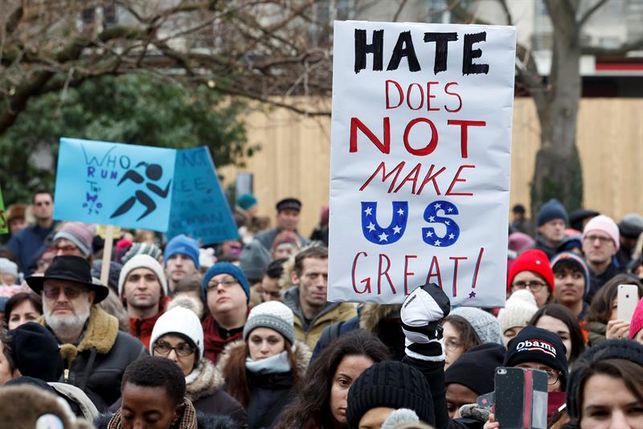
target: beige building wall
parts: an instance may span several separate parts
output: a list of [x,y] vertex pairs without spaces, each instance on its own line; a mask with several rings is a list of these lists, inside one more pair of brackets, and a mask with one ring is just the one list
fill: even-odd
[[[283,109],[274,109],[267,113],[254,111],[247,118],[249,143],[261,145],[261,150],[246,162],[246,168],[224,167],[218,172],[225,177],[226,183],[234,182],[237,170],[254,173],[255,193],[259,200],[260,214],[270,216],[274,225],[274,205],[281,197],[294,196],[303,201],[301,232],[307,236],[318,221],[320,206],[328,204],[329,186],[330,139],[330,118],[314,118],[301,116]],[[584,99],[581,104],[578,131],[578,142],[584,176],[584,206],[612,216],[618,221],[625,214],[631,212],[643,212],[643,189],[640,176],[643,163],[643,99]],[[530,98],[517,98],[514,105],[511,180],[511,204],[520,202],[529,207],[529,185],[533,172],[535,156],[539,142],[539,126],[533,103]]]

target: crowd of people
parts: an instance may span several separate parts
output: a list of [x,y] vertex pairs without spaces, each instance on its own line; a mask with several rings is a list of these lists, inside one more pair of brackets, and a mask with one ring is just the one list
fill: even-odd
[[[590,209],[570,213],[555,199],[541,205],[532,223],[521,205],[515,206],[509,232],[507,273],[498,273],[498,287],[506,287],[507,300],[503,308],[472,308],[453,305],[437,284],[418,285],[401,305],[327,302],[328,258],[328,208],[322,208],[319,224],[309,237],[298,229],[302,203],[294,197],[277,202],[275,228],[257,214],[258,201],[251,193],[237,197],[234,212],[240,239],[204,244],[182,234],[167,241],[150,231],[124,231],[115,239],[107,278],[101,282],[104,242],[93,225],[53,220],[53,194],[36,191],[30,204],[12,204],[6,212],[10,233],[1,237],[0,268],[0,425],[15,428],[277,428],[281,429],[462,428],[495,429],[503,425],[493,406],[508,398],[492,394],[498,368],[518,368],[546,379],[547,428],[643,428],[643,216],[630,213],[618,221]],[[639,303],[630,319],[619,320],[617,292],[622,284],[634,285]]]

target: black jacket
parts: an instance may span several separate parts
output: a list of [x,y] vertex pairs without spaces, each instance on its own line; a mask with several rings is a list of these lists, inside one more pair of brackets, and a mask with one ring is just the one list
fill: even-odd
[[126,367],[141,356],[147,355],[147,351],[139,340],[118,330],[118,320],[98,307],[93,306],[80,343],[76,346],[69,344],[62,344],[60,349],[65,365],[61,381],[72,384],[83,390],[96,406],[99,412],[103,412],[120,397],[120,390],[121,380]]
[[256,429],[271,428],[278,419],[283,409],[289,404],[292,399],[293,377],[292,372],[275,374],[254,374],[248,371],[247,375],[250,388],[250,400],[247,408],[249,428]]

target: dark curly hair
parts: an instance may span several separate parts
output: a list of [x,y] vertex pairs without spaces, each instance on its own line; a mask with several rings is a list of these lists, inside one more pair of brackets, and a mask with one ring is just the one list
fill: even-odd
[[347,356],[367,356],[375,363],[389,359],[389,353],[387,347],[376,337],[363,330],[356,330],[343,335],[328,346],[308,368],[306,375],[306,383],[303,383],[293,402],[284,412],[275,429],[285,429],[311,427],[330,427],[330,393],[335,373],[342,359]]

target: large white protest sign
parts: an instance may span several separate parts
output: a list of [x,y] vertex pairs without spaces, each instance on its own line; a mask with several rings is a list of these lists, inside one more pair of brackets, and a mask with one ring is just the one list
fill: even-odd
[[505,295],[511,135],[515,53],[515,29],[511,27],[347,21],[334,23],[334,44],[330,212],[329,300],[400,303],[412,289],[429,281],[439,284],[455,304],[477,306],[503,305]]

